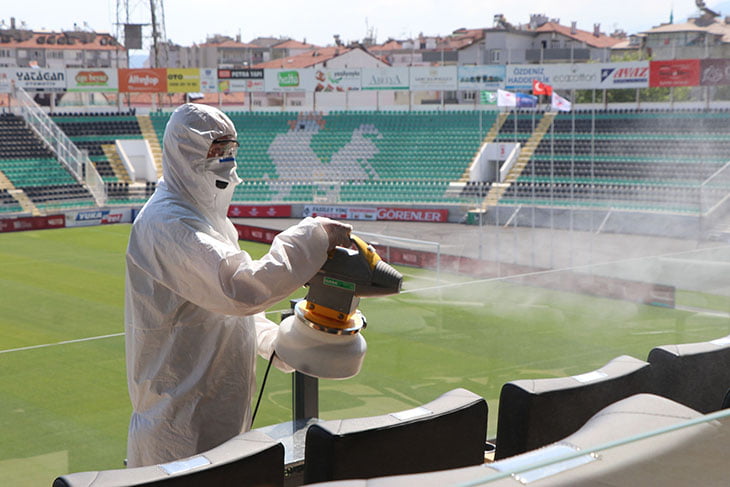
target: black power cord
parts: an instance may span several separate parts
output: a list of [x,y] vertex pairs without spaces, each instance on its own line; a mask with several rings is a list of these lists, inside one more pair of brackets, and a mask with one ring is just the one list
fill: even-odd
[[271,366],[276,355],[275,350],[271,355],[263,378],[258,397],[252,416],[251,421],[251,429],[253,429],[254,422],[263,394],[264,389]]

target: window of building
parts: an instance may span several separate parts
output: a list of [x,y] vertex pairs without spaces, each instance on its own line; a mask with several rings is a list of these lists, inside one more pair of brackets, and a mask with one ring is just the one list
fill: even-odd
[[490,55],[490,61],[493,63],[500,63],[502,59],[502,51],[497,49],[493,50],[491,50]]

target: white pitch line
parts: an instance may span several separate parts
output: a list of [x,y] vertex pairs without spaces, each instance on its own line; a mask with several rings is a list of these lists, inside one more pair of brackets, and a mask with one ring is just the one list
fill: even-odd
[[[111,334],[64,341],[53,343],[43,344],[30,346],[4,350],[0,350],[0,354],[23,351],[31,350],[50,347],[97,340],[101,339],[124,336],[124,331],[119,333]],[[283,310],[278,311],[266,312],[266,314],[281,313]]]
[[123,332],[120,333],[112,334],[78,339],[72,340],[63,341],[55,343],[43,344],[23,347],[12,349],[0,350],[0,354],[23,351],[36,349],[56,346],[69,344],[90,341],[114,337],[124,336]]

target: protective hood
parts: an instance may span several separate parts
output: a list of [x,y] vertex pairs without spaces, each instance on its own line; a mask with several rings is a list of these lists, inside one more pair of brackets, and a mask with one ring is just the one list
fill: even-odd
[[[166,127],[163,143],[163,187],[194,205],[203,215],[215,222],[225,217],[236,186],[242,180],[237,176],[235,160],[229,158],[222,159],[216,158],[208,159],[207,154],[213,141],[226,135],[236,138],[237,134],[234,124],[222,111],[207,105],[189,103],[178,107],[171,116]],[[222,190],[215,182],[223,180],[228,183]]]

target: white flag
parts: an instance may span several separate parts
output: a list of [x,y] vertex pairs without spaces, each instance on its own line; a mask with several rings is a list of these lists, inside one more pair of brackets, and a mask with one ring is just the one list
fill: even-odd
[[570,111],[572,107],[572,103],[564,98],[560,96],[553,90],[551,102],[551,106],[553,110],[564,111]]
[[499,89],[497,93],[497,105],[500,107],[516,107],[517,103],[516,96],[514,93],[507,91]]

